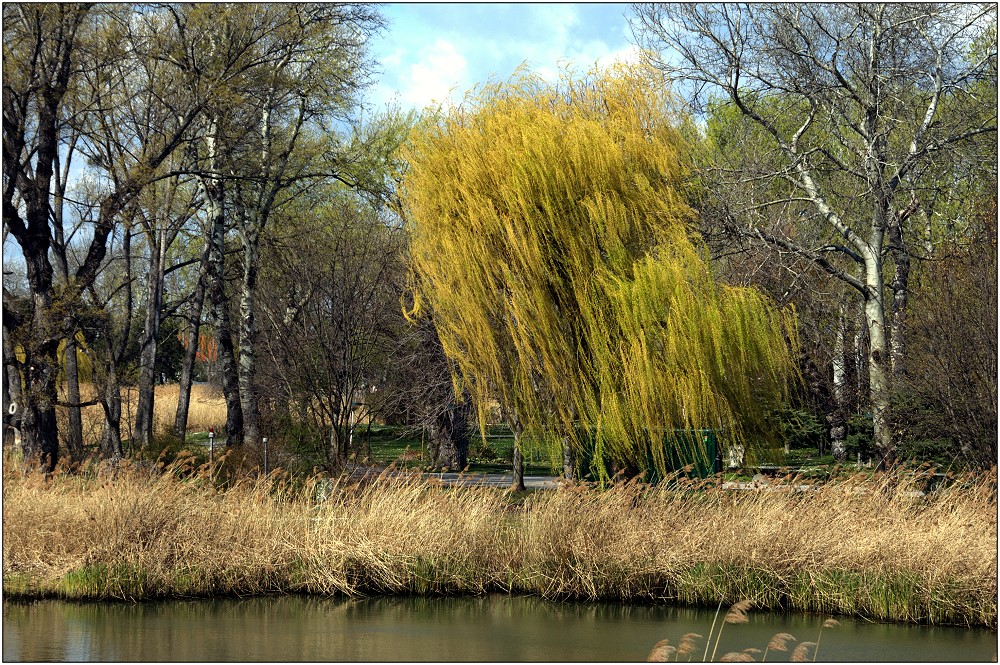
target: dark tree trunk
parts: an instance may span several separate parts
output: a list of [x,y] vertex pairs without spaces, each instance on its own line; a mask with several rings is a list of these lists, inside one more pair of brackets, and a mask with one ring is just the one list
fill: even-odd
[[524,476],[524,459],[522,447],[522,440],[523,428],[518,417],[510,414],[503,410],[501,412],[504,418],[510,425],[514,439],[514,443],[512,461],[512,481],[510,489],[516,491],[525,491]]
[[185,440],[195,364],[197,357],[201,320],[204,301],[210,247],[211,243],[207,241],[202,254],[198,280],[191,304],[186,331],[186,346],[179,383],[179,391],[177,411],[175,416],[174,433],[181,441]]
[[254,307],[258,269],[258,234],[252,229],[245,229],[243,234],[244,238],[244,266],[240,304],[240,347],[238,377],[243,419],[243,441],[252,446],[260,446],[260,414],[257,389],[255,384],[256,372],[256,331]]
[[58,428],[56,414],[58,363],[57,355],[59,339],[52,317],[50,292],[52,283],[52,271],[47,257],[32,253],[28,265],[29,283],[32,289],[33,311],[31,334],[25,354],[22,424],[22,446],[26,459],[39,459],[46,472],[50,473],[54,470],[59,457]]
[[121,425],[122,406],[121,389],[117,371],[128,347],[131,330],[132,306],[132,281],[131,244],[132,232],[128,229],[124,235],[123,244],[124,270],[123,289],[124,311],[121,316],[121,329],[116,339],[112,322],[108,320],[103,336],[106,345],[104,349],[104,362],[105,370],[99,386],[101,403],[105,417],[104,429],[100,446],[101,457],[106,460],[117,461],[123,457]]
[[[822,374],[810,356],[804,353],[800,358],[800,363],[807,388],[814,402],[822,412],[830,434],[834,455],[837,461],[843,461],[846,453],[836,437],[842,442],[846,429],[846,425],[843,412],[829,385],[828,379]],[[819,453],[823,454],[821,441]]]
[[334,473],[342,469],[346,461],[346,426],[342,429],[339,423],[340,419],[340,413],[328,413],[331,422],[329,438],[326,454],[327,460],[327,471]]
[[563,462],[563,477],[568,480],[576,480],[576,456],[568,437],[564,437],[562,442]]
[[[32,305],[29,333],[21,336],[25,356],[22,427],[22,445],[27,457],[40,457],[47,472],[55,469],[59,451],[55,407],[57,395],[58,344],[71,327],[65,316],[52,313],[53,271],[49,256],[52,235],[50,225],[51,197],[54,171],[59,152],[60,128],[59,116],[71,76],[76,34],[90,7],[66,5],[52,11],[51,17],[56,24],[41,30],[29,28],[36,49],[30,66],[32,76],[37,78],[29,89],[12,82],[9,88],[5,76],[3,161],[4,183],[3,215],[5,227],[17,241],[24,257]],[[32,154],[30,168],[22,159],[23,149]],[[92,245],[105,240],[95,233]],[[25,140],[29,134],[33,136],[33,143]],[[15,192],[20,195],[20,202],[15,202]],[[70,301],[73,294],[65,294]]]
[[243,418],[238,381],[239,381],[227,298],[224,287],[225,267],[224,241],[225,233],[225,217],[223,205],[223,191],[222,182],[218,180],[206,180],[204,188],[209,205],[212,224],[207,279],[213,321],[215,325],[218,342],[219,359],[222,376],[222,386],[227,408],[227,418],[224,430],[227,440],[227,445],[238,445],[242,442],[243,432]]
[[4,325],[2,343],[3,351],[3,365],[2,369],[3,385],[3,423],[4,427],[3,438],[3,446],[13,445],[15,438],[15,431],[19,431],[21,427],[21,417],[20,412],[23,402],[21,395],[22,391],[21,378],[13,345],[11,341],[9,329]]
[[470,439],[468,430],[469,408],[468,404],[458,404],[440,413],[430,427],[430,439],[428,446],[432,467],[439,469],[449,469],[460,471],[467,466]]
[[905,334],[909,289],[909,277],[911,265],[910,257],[905,247],[902,232],[902,223],[908,213],[894,215],[893,221],[889,226],[889,247],[896,268],[890,285],[893,294],[893,298],[890,309],[890,363],[892,383],[898,386],[904,374],[905,344]]
[[521,447],[521,441],[520,430],[515,430],[512,466],[512,478],[511,489],[517,491],[525,491],[524,474],[524,459]]
[[151,242],[146,295],[146,309],[142,339],[140,343],[139,382],[139,394],[132,437],[133,444],[143,448],[147,447],[152,443],[156,377],[155,370],[161,315],[161,309],[163,289],[165,238],[162,230],[149,234],[151,241],[155,236],[155,242]]
[[77,406],[81,401],[77,352],[77,344],[74,334],[66,337],[66,344],[64,348],[64,367],[66,384],[68,424],[68,429],[65,435],[66,443],[70,458],[74,462],[81,462],[84,456],[81,407]]
[[116,461],[123,457],[121,426],[122,403],[119,383],[116,370],[116,363],[112,362],[108,364],[109,371],[102,386],[101,404],[105,415],[105,422],[101,445],[101,455],[104,459]]
[[58,433],[55,406],[57,395],[56,377],[58,365],[54,363],[55,348],[50,348],[51,355],[47,358],[41,355],[27,358],[26,387],[25,393],[28,397],[22,416],[22,445],[26,460],[38,460],[47,474],[54,470],[59,458]]
[[[50,245],[47,191],[52,173],[51,154],[46,159],[45,152],[56,150],[53,145],[45,149],[39,148],[38,189],[44,181],[45,192],[38,192],[24,200],[27,224],[23,234],[17,235],[26,263],[28,282],[32,298],[32,312],[29,337],[26,341],[24,370],[25,388],[23,393],[22,444],[26,459],[40,457],[47,472],[54,470],[58,457],[58,432],[55,412],[58,365],[57,352],[60,335],[57,329],[58,321],[53,320],[52,303],[53,270],[48,256]],[[48,169],[43,178],[43,164],[47,161]]]

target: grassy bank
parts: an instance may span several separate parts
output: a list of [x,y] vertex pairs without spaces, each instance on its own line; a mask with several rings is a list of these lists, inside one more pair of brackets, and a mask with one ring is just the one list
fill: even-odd
[[136,468],[43,478],[22,473],[17,463],[4,466],[3,584],[6,597],[51,596],[80,599],[135,599],[285,592],[361,594],[478,594],[493,591],[534,594],[549,598],[610,599],[712,605],[748,598],[757,609],[794,609],[898,621],[997,626],[997,527],[996,476],[964,480],[926,498],[912,497],[900,477],[826,484],[815,492],[739,492],[687,485],[674,490],[623,485],[601,492],[578,485],[518,498],[494,488],[449,489],[420,481],[387,478],[362,486],[336,485],[323,503],[316,502],[316,480],[296,484],[280,477],[241,480],[219,490],[216,470],[194,469],[188,479]]

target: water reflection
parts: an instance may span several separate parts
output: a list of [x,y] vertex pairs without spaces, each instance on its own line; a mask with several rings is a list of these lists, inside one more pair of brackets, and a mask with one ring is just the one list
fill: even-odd
[[[283,596],[270,598],[164,602],[141,604],[88,604],[47,601],[28,604],[4,603],[3,654],[4,661],[618,661],[643,661],[653,644],[666,636],[674,645],[685,632],[707,634],[715,612],[681,608],[593,603],[552,603],[533,598],[494,596],[478,598],[378,598],[354,600]],[[998,635],[990,631],[874,624],[841,619],[841,626],[823,631],[819,661],[995,661]],[[804,641],[816,641],[822,617],[752,613],[750,623],[726,626],[718,653],[765,645],[776,632],[787,632]],[[767,661],[787,660],[788,653],[770,653]]]

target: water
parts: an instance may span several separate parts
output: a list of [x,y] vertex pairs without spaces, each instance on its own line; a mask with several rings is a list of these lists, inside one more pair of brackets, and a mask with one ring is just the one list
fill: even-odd
[[[656,642],[667,637],[675,646],[685,632],[708,634],[715,610],[594,603],[552,603],[537,599],[495,595],[479,598],[377,598],[353,600],[287,596],[264,598],[124,604],[45,602],[3,603],[3,661],[621,661],[643,661]],[[986,630],[877,624],[840,618],[840,626],[823,630],[818,654],[821,661],[996,661],[998,633]],[[750,623],[725,626],[717,655],[750,647],[763,648],[774,633],[789,632],[801,641],[816,641],[823,617],[750,612]],[[768,652],[767,662],[788,660],[789,652]],[[704,641],[694,660],[703,657]]]

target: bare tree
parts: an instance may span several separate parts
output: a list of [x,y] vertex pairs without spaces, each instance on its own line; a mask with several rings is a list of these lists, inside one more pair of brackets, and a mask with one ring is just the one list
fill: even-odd
[[175,415],[174,434],[183,441],[186,435],[191,393],[194,377],[194,368],[197,357],[207,284],[207,274],[210,245],[206,240],[201,256],[194,289],[188,301],[188,308],[185,325],[181,333],[184,337],[185,352],[179,382],[178,406]]
[[420,429],[427,444],[430,466],[441,469],[462,469],[467,465],[470,442],[468,427],[472,412],[471,401],[460,402],[456,400],[450,365],[434,326],[432,314],[403,328],[390,355],[385,382],[380,392],[381,408],[385,414],[401,417],[407,426]]
[[[761,168],[745,169],[738,158],[705,172],[719,192],[741,192],[730,203],[734,229],[784,252],[804,257],[854,289],[863,301],[869,343],[867,365],[870,398],[880,465],[893,464],[895,452],[891,423],[892,343],[902,350],[907,292],[907,263],[916,215],[923,202],[915,184],[934,161],[996,131],[996,111],[983,113],[976,103],[979,83],[996,69],[996,5],[989,5],[817,4],[736,5],[732,4],[634,5],[633,34],[651,62],[667,74],[700,114],[727,108],[744,122],[746,129],[765,138],[766,155],[741,153]],[[787,212],[781,225],[763,224],[775,208]],[[807,220],[815,220],[825,235],[800,234]],[[893,291],[893,304],[886,304],[887,287]]]
[[103,268],[88,289],[90,316],[86,317],[83,327],[90,342],[95,367],[94,378],[100,403],[104,413],[104,426],[99,445],[101,457],[113,461],[123,458],[122,438],[123,401],[121,395],[123,380],[122,371],[131,338],[134,303],[134,284],[132,239],[135,232],[130,228],[120,228],[120,244],[114,234],[110,240],[108,256]]
[[[190,94],[197,95],[201,72],[221,81],[219,94],[206,99],[207,111],[200,135],[196,166],[211,227],[206,282],[223,365],[223,389],[227,403],[227,442],[259,444],[261,438],[257,384],[258,326],[255,306],[262,239],[274,212],[298,194],[303,182],[345,178],[337,162],[338,144],[325,138],[336,134],[332,123],[345,120],[358,102],[356,95],[366,82],[371,66],[367,56],[367,38],[383,24],[375,8],[361,5],[298,4],[294,5],[244,5],[176,6],[168,11],[180,40],[165,55],[192,78]],[[229,297],[222,284],[226,260],[225,239],[231,231],[241,272],[236,289],[238,311],[230,322]]]
[[[23,319],[9,316],[10,303],[5,301],[4,324],[17,338],[25,352],[25,361],[19,364],[19,375],[23,377],[22,439],[26,454],[40,456],[48,469],[53,469],[58,459],[58,436],[55,416],[57,349],[61,334],[61,318],[53,307],[53,269],[48,255],[51,244],[50,219],[50,195],[55,163],[59,149],[60,111],[74,71],[78,34],[86,20],[88,8],[80,5],[47,7],[32,5],[8,5],[3,8],[4,29],[3,124],[4,228],[20,245],[25,262],[32,303],[31,314]],[[31,331],[18,335],[27,326]]]
[[282,387],[282,393],[264,392],[273,399],[304,405],[302,413],[315,412],[329,435],[326,456],[329,467],[339,467],[346,461],[354,428],[362,415],[373,407],[372,393],[383,390],[390,353],[404,320],[399,305],[402,232],[385,223],[376,211],[353,194],[325,189],[322,200],[307,195],[282,216],[284,222],[273,230],[265,251],[264,269],[267,279],[262,281],[259,302],[266,328],[261,340],[265,360],[262,373],[266,383]]
[[169,265],[169,251],[184,226],[190,221],[195,209],[195,190],[178,176],[165,179],[146,189],[141,206],[138,206],[138,226],[142,231],[146,242],[148,263],[146,274],[146,302],[143,331],[139,340],[140,344],[138,399],[135,423],[132,434],[134,445],[145,447],[152,443],[155,387],[157,380],[155,372],[161,324],[163,317],[165,279]]
[[[203,105],[199,98],[179,94],[169,70],[160,71],[142,54],[157,30],[135,31],[144,24],[137,20],[156,9],[138,11],[132,6],[44,5],[19,4],[4,7],[4,150],[4,225],[18,243],[24,256],[33,303],[30,324],[12,329],[25,350],[24,372],[24,447],[29,455],[40,455],[50,470],[58,460],[58,435],[55,416],[58,341],[72,333],[72,312],[80,306],[80,297],[100,272],[107,250],[107,242],[125,212],[147,185],[163,177],[160,168],[185,140]],[[60,127],[67,121],[80,128],[83,137],[80,147],[100,182],[99,201],[85,221],[90,239],[66,288],[55,293],[51,260],[53,175],[59,151]],[[117,123],[116,112],[148,120],[125,127]],[[64,104],[71,91],[82,103]]]

